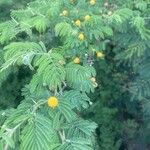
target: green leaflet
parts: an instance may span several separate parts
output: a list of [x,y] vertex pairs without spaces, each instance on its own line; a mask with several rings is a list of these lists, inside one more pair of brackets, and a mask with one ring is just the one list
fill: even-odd
[[13,65],[18,64],[23,64],[31,66],[31,62],[33,58],[35,55],[40,53],[41,54],[43,53],[43,49],[42,48],[39,44],[32,42],[24,42],[26,43],[20,42],[16,42],[12,43],[4,47],[4,48],[6,51],[5,55],[4,56],[4,57],[6,61],[1,67],[1,71],[2,71],[8,68]]
[[91,77],[96,75],[94,68],[89,66],[83,66],[75,64],[68,64],[66,67],[66,79],[70,87],[74,87],[73,88],[78,90],[87,92],[88,94],[91,90],[92,92],[94,91],[94,87],[90,79]]
[[63,97],[65,97],[63,98],[71,104],[71,108],[73,109],[76,108],[77,110],[81,110],[83,108],[87,108],[89,105],[90,99],[86,94],[86,93],[78,91],[79,90],[72,90],[65,92]]
[[7,21],[5,22],[0,24],[0,33],[1,31],[0,39],[0,43],[3,44],[15,38],[18,33],[19,33],[19,29],[17,28],[17,24],[15,22],[11,21]]
[[26,150],[30,148],[30,150],[44,150],[49,149],[49,147],[50,145],[56,143],[57,145],[57,137],[55,132],[52,127],[52,122],[47,118],[41,115],[37,115],[29,122],[28,123],[24,129],[23,129],[21,137],[21,141],[20,150]]
[[38,66],[37,75],[35,77],[35,83],[37,80],[37,82],[41,81],[37,78],[41,78],[42,82],[43,83],[48,86],[49,86],[50,89],[57,88],[57,86],[60,90],[61,88],[62,82],[65,80],[66,74],[64,66],[61,63],[62,60],[64,63],[64,59],[63,56],[57,53],[53,53],[49,52],[50,53],[45,53],[45,56],[44,54],[39,58],[35,61],[35,66]]
[[37,29],[35,30],[39,31],[39,33],[45,32],[49,25],[49,20],[43,16],[36,16],[38,17],[34,17],[32,21],[33,21],[33,26]]
[[130,65],[134,65],[132,66],[136,67],[138,61],[140,62],[141,59],[145,53],[145,51],[146,47],[144,43],[138,42],[133,43],[135,44],[129,45],[127,49],[121,52],[116,55],[115,59],[118,60],[124,61],[124,63],[126,63]]
[[63,127],[68,129],[67,133],[67,137],[70,138],[73,136],[71,135],[75,135],[77,137],[83,136],[83,137],[85,136],[89,138],[91,136],[92,136],[97,126],[96,123],[87,121],[86,120],[78,119],[80,120],[76,120],[68,124],[64,125],[65,126]]
[[59,147],[55,149],[58,150],[73,150],[71,149],[78,150],[93,150],[93,148],[89,145],[91,145],[90,140],[83,138],[79,138],[75,137],[77,138],[72,138],[68,140],[65,141],[67,142],[63,144]]
[[68,103],[64,101],[61,101],[58,107],[58,108],[61,113],[65,118],[67,121],[67,122],[71,122],[76,119],[77,116],[75,112],[71,109],[71,105]]
[[41,52],[42,54],[43,50],[41,46],[39,46],[41,45],[34,42],[24,42],[26,43],[22,42],[15,42],[13,43],[12,43],[6,46],[5,47],[4,49],[6,50],[5,57],[4,56],[5,60],[7,60],[11,58],[11,57],[16,55],[17,54],[25,54],[29,52],[33,52],[38,53],[39,51],[39,53]]
[[57,37],[58,35],[61,36],[69,36],[73,33],[73,29],[72,29],[71,25],[65,22],[63,23],[64,22],[60,23],[55,26],[55,32]]
[[[88,0],[78,0],[73,4],[65,0],[36,0],[19,10],[15,10],[11,12],[10,20],[0,24],[0,43],[5,46],[4,50],[2,54],[2,60],[4,53],[5,62],[1,66],[0,78],[4,81],[14,66],[19,69],[21,65],[29,66],[33,75],[30,82],[25,82],[28,86],[28,92],[22,96],[26,99],[18,108],[13,110],[11,115],[7,115],[1,120],[1,124],[7,126],[2,131],[3,138],[0,145],[0,148],[3,149],[3,143],[9,145],[15,149],[24,150],[64,150],[93,150],[91,139],[97,126],[96,124],[89,121],[85,121],[80,118],[82,108],[87,108],[90,101],[86,94],[94,91],[94,86],[90,78],[96,76],[95,69],[89,65],[97,61],[105,61],[112,64],[112,69],[107,68],[107,65],[103,65],[98,77],[110,75],[110,80],[107,78],[100,82],[98,88],[102,87],[102,91],[95,96],[101,96],[100,102],[109,103],[111,107],[114,99],[121,99],[118,95],[124,95],[121,92],[118,94],[117,88],[113,88],[117,82],[121,77],[117,73],[116,64],[119,60],[120,64],[128,65],[133,72],[133,75],[138,74],[137,78],[132,81],[128,81],[124,86],[129,88],[130,92],[136,94],[135,99],[142,100],[149,97],[150,90],[149,77],[149,48],[145,41],[149,41],[149,9],[146,1],[133,1],[129,0],[123,1],[118,0],[112,1],[108,1],[108,6],[103,6],[107,3],[101,0],[97,0],[95,5],[91,6]],[[101,128],[100,139],[102,142],[102,149],[113,149],[113,142],[116,137],[107,128]],[[54,109],[47,106],[46,101],[51,95],[58,96],[59,100],[59,105]],[[103,60],[95,59],[95,51],[105,51],[106,56]],[[112,88],[112,91],[103,89],[104,85],[113,79],[113,75],[117,76],[116,82],[109,84]],[[81,58],[80,65],[69,63],[76,56]],[[12,134],[18,138],[4,136],[10,134],[17,125],[20,126]],[[110,119],[111,114],[102,116],[104,118],[101,124]],[[74,22],[79,18],[81,22],[81,27],[77,27]],[[85,37],[82,42],[78,37],[81,32]],[[90,20],[85,22],[84,15],[90,15]],[[65,138],[62,140],[59,132],[65,134]],[[68,15],[62,15],[63,10],[67,10]],[[41,99],[45,102],[43,105],[38,106]],[[61,47],[64,58],[60,53],[59,45]],[[66,48],[68,52],[68,57],[65,56]],[[147,111],[149,108],[149,103],[147,100],[147,107]],[[129,70],[120,66],[119,69]],[[43,43],[36,43],[43,40]],[[142,67],[138,68],[141,63]],[[104,44],[102,43],[108,41]]]

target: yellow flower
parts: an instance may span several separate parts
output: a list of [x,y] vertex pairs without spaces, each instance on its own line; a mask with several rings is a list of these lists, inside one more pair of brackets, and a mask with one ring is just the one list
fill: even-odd
[[57,98],[53,96],[54,97],[50,97],[48,100],[48,106],[54,108],[57,106],[58,106],[58,99]]
[[75,21],[75,25],[77,26],[81,26],[81,21],[79,19]]
[[83,41],[85,38],[84,34],[82,33],[80,33],[78,37],[79,39],[79,40]]
[[72,61],[76,64],[79,64],[80,63],[80,59],[81,58],[77,57]]
[[93,5],[97,4],[96,3],[96,0],[90,0],[90,4]]
[[68,11],[67,10],[63,10],[62,14],[64,15],[62,16],[67,16],[68,15]]
[[85,21],[89,21],[91,17],[88,15],[87,15],[84,17]]
[[97,52],[96,54],[97,58],[103,58],[105,55],[101,52]]

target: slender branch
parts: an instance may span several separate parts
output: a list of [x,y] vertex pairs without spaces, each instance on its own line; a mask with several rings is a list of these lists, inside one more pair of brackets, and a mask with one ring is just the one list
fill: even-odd
[[59,134],[62,142],[62,144],[64,144],[66,139],[65,137],[65,133],[63,129],[62,133],[61,131],[58,131]]
[[41,105],[43,105],[48,101],[42,100],[44,101],[39,101],[39,103],[38,103],[33,100],[32,100],[35,104],[33,107],[32,115]]
[[[13,128],[14,129],[6,129],[7,132],[9,130],[10,134],[9,132],[9,137],[11,138],[15,132],[24,122],[25,121],[29,118],[28,117],[26,118],[20,123]],[[9,146],[9,144],[7,143],[4,148],[4,150],[8,150]]]
[[13,20],[18,26],[19,24],[15,18],[13,17],[10,18]]

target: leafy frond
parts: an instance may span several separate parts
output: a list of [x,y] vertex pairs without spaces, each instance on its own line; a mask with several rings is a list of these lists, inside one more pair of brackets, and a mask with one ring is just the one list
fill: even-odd
[[147,9],[147,5],[149,5],[144,1],[140,1],[138,2],[137,2],[135,6],[136,6],[136,8],[142,11],[146,10]]
[[77,118],[77,116],[74,112],[71,107],[71,104],[67,103],[68,102],[61,101],[59,107],[58,105],[58,109],[60,113],[60,114],[64,116],[67,122],[71,122]]
[[150,39],[149,33],[150,35],[150,30],[145,27],[145,21],[142,17],[138,16],[139,17],[135,17],[132,22],[133,26],[135,26],[135,27],[140,34],[142,39]]
[[113,15],[107,18],[111,20],[110,21],[116,24],[117,25],[121,24],[125,22],[130,19],[133,15],[133,11],[131,9],[127,8],[124,8],[117,10],[112,14]]
[[31,61],[34,56],[35,55],[39,53],[41,54],[43,51],[42,47],[38,44],[31,42],[24,42],[26,43],[20,42],[15,42],[8,45],[3,49],[7,51],[6,52],[4,56],[4,57],[6,61],[1,67],[1,71],[2,71],[17,63],[21,64],[30,65]]
[[58,23],[55,27],[55,32],[57,37],[58,35],[61,36],[68,36],[72,35],[74,31],[71,26],[71,25],[65,22],[60,22],[62,23]]
[[33,21],[33,25],[38,32],[39,30],[39,33],[45,32],[47,28],[48,26],[49,28],[49,21],[46,17],[42,16],[36,16],[38,17],[33,17],[35,18],[31,21]]
[[130,87],[130,91],[132,95],[132,99],[137,99],[141,101],[142,100],[144,100],[150,97],[150,91],[149,93],[150,89],[150,81],[148,80],[147,80],[140,79],[136,80],[136,82],[133,82]]
[[64,96],[64,100],[65,98],[67,102],[68,101],[71,105],[72,109],[76,108],[78,110],[82,110],[82,108],[87,108],[88,107],[90,102],[90,98],[83,92],[81,92],[76,90],[73,90],[65,92],[63,98]]
[[91,78],[92,77],[96,75],[94,68],[91,66],[83,66],[75,64],[68,64],[66,67],[66,78],[67,82],[71,88],[72,86],[73,88],[78,90],[87,92],[94,91],[94,87],[92,81],[90,80]]
[[96,127],[97,127],[96,123],[91,122],[80,119],[81,120],[78,120],[71,123],[73,124],[68,124],[64,127],[68,129],[67,136],[69,138],[71,138],[73,134],[77,137],[90,137],[92,136],[94,132]]
[[122,52],[117,54],[116,57],[117,60],[125,61],[123,62],[130,64],[128,65],[132,65],[136,67],[136,64],[137,66],[139,62],[140,63],[142,58],[145,54],[146,48],[145,44],[141,42],[137,43],[135,43],[131,45],[129,45],[128,49],[123,51]]
[[84,149],[89,150],[93,150],[93,149],[90,145],[90,140],[82,138],[77,138],[73,139],[74,138],[67,140],[67,142],[63,144],[58,148],[55,150],[67,150],[65,149],[69,150],[73,150],[71,149],[78,150],[80,149],[81,150],[86,150]]
[[8,22],[1,23],[0,26],[0,43],[2,44],[6,43],[11,40],[15,38],[16,36],[20,31],[20,30],[16,22],[12,21],[6,21]]
[[56,143],[57,145],[58,139],[57,135],[54,131],[52,127],[52,123],[49,119],[42,115],[37,115],[31,119],[24,129],[23,130],[21,136],[21,141],[20,150],[26,150],[30,148],[32,150],[38,150],[45,149],[49,149],[49,145]]

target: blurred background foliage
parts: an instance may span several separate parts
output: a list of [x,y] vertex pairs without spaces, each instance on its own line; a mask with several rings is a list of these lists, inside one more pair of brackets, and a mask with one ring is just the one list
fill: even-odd
[[[22,99],[21,93],[21,89],[22,89],[25,83],[28,83],[31,77],[30,72],[27,67],[23,67],[25,66],[21,67],[19,68],[21,69],[16,68],[12,71],[14,72],[12,73],[8,76],[7,80],[4,81],[0,87],[0,109],[4,109],[8,108],[15,107],[19,104]],[[16,9],[20,9],[25,7],[28,2],[31,2],[31,0],[1,0],[0,3],[0,22],[6,21],[6,20],[10,19],[10,16],[11,10]],[[3,58],[0,58],[0,66],[3,62]],[[0,56],[2,56],[2,50],[0,45],[0,51],[1,55]]]
[[14,9],[24,8],[28,2],[30,2],[33,0],[0,0],[0,19],[1,17],[0,22],[8,20],[10,17],[11,10]]

